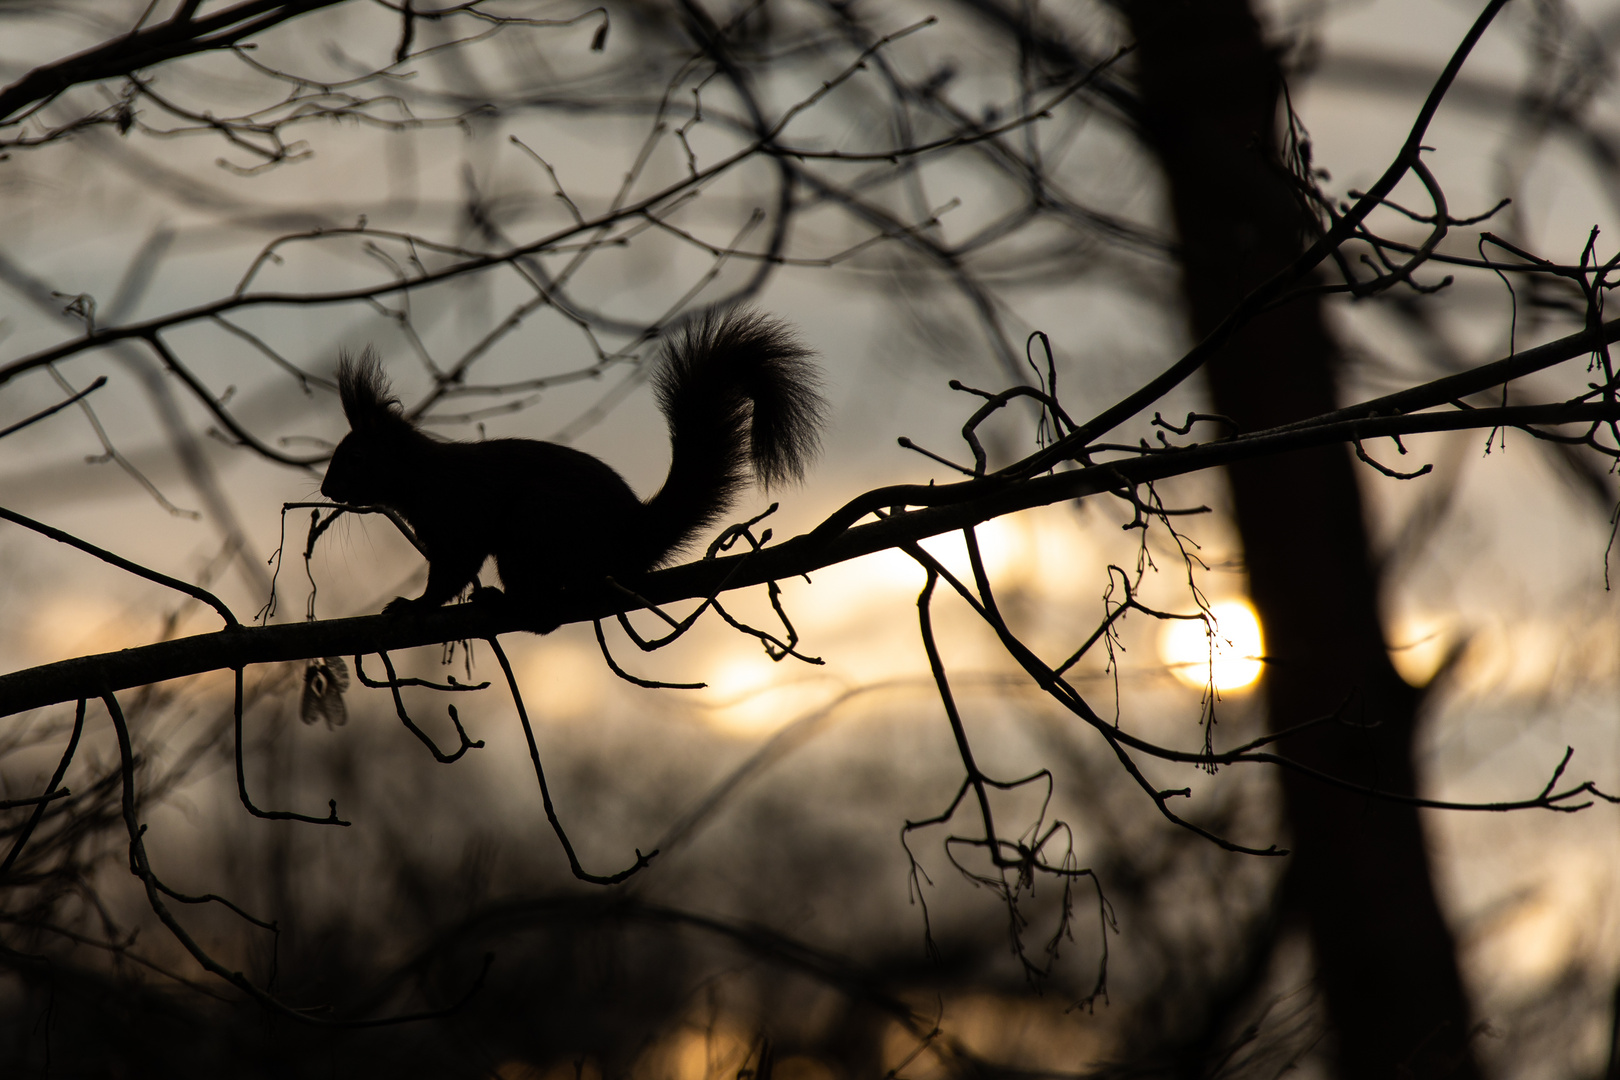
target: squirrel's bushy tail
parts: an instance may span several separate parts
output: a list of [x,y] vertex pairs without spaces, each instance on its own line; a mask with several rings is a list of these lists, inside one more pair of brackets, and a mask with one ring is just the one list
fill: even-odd
[[672,447],[672,463],[663,487],[648,503],[648,565],[656,565],[684,547],[725,514],[751,475],[767,485],[800,478],[819,445],[819,429],[825,409],[811,355],[786,325],[752,310],[737,309],[696,317],[669,335],[654,383],[657,400],[668,422]]

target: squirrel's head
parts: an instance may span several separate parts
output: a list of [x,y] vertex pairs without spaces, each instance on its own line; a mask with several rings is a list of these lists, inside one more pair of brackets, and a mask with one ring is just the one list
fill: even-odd
[[400,452],[417,431],[404,416],[376,354],[369,346],[358,359],[341,352],[337,372],[340,400],[352,431],[336,447],[321,488],[322,494],[335,501],[356,504],[396,505],[400,489],[411,482]]

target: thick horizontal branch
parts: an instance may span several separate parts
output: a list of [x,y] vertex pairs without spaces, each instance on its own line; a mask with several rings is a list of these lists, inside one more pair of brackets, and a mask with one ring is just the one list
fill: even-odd
[[[699,561],[653,573],[633,584],[636,597],[661,605],[807,574],[830,565],[968,527],[1010,513],[1257,458],[1333,443],[1436,431],[1620,421],[1620,403],[1595,402],[1480,409],[1359,418],[1262,433],[1124,459],[1020,481],[990,477],[946,485],[899,485],[870,491],[847,504],[811,532],[756,552]],[[382,615],[261,627],[238,627],[116,652],[75,658],[0,676],[0,716],[204,672],[327,656],[365,654],[529,630],[542,622],[551,625],[606,618],[644,606],[606,583],[561,593],[551,610],[539,614],[477,604],[455,605],[423,614]],[[883,521],[855,524],[874,510],[897,511]]]

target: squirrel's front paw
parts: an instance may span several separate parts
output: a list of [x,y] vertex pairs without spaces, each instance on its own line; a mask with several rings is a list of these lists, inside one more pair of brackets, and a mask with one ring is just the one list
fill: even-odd
[[420,600],[403,597],[397,597],[385,605],[382,613],[388,615],[397,615],[413,613],[421,610]]

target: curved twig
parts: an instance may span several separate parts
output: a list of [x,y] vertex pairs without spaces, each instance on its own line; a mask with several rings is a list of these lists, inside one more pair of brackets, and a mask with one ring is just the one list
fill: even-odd
[[556,812],[545,776],[535,736],[513,670],[497,638],[492,636],[487,639],[505,675],[527,743],[541,793],[545,814],[564,851],[571,870],[576,878],[593,884],[606,885],[618,884],[646,868],[658,853],[657,849],[645,854],[636,848],[636,862],[626,869],[607,876],[590,874],[582,866]]

